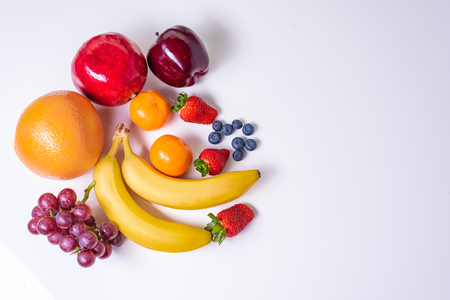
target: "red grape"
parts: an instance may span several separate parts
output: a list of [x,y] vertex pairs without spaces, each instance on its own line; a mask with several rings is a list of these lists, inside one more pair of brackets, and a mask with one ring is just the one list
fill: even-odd
[[100,257],[105,253],[106,249],[106,248],[103,241],[98,241],[94,248],[91,249],[94,254],[96,257]]
[[90,207],[86,204],[81,203],[76,205],[75,206],[73,209],[73,214],[75,219],[79,221],[87,221],[90,217],[92,215],[92,211]]
[[103,223],[100,228],[100,234],[104,239],[109,240],[114,239],[117,235],[119,230],[115,223],[111,222],[112,221],[108,221],[104,223]]
[[47,212],[47,210],[48,212],[51,208],[53,212],[54,211],[58,209],[58,202],[56,197],[51,193],[45,193],[41,195],[38,200],[38,205],[40,209]]
[[43,217],[48,216],[50,215],[49,211],[45,211],[41,210],[41,209],[37,204],[32,210],[31,215],[33,218],[36,217]]
[[40,218],[38,217],[34,217],[28,222],[27,226],[30,233],[35,235],[39,235],[39,232],[37,230],[37,224],[40,220]]
[[94,227],[96,225],[96,221],[93,215],[91,215],[91,217],[87,220],[83,222],[89,227]]
[[107,222],[98,227],[95,218],[92,214],[92,210],[89,205],[85,204],[91,190],[96,185],[94,180],[84,192],[84,197],[82,201],[77,201],[77,196],[74,190],[67,188],[60,191],[57,197],[51,193],[44,193],[39,197],[37,205],[33,207],[31,213],[32,219],[28,221],[27,227],[30,234],[46,236],[48,241],[54,245],[59,245],[60,249],[65,252],[77,255],[77,261],[79,265],[85,268],[92,266],[95,262],[97,257],[104,260],[112,255],[112,244],[117,247],[123,244],[124,236],[113,222]]
[[59,242],[59,246],[61,249],[63,251],[67,253],[75,251],[77,246],[77,239],[72,235],[69,234],[62,237]]
[[111,246],[108,242],[104,241],[98,241],[103,243],[105,247],[105,253],[101,256],[99,256],[99,259],[105,259],[110,257],[112,253],[113,250]]
[[61,210],[55,217],[55,219],[57,226],[63,229],[67,229],[72,226],[74,220],[74,216],[73,215],[70,211],[66,210]]
[[61,190],[59,194],[58,195],[57,199],[60,205],[63,209],[70,209],[74,206],[77,199],[77,195],[75,191],[74,190],[69,188],[64,188],[66,189]]
[[79,252],[77,256],[77,261],[80,266],[86,268],[91,267],[95,262],[96,258],[94,254],[91,250],[84,250],[80,252]]
[[122,232],[119,231],[116,237],[109,241],[110,245],[114,247],[119,247],[123,244],[124,240],[124,236],[123,236]]
[[60,229],[62,228],[57,227],[54,232],[47,237],[47,238],[50,243],[54,245],[58,245],[60,241],[63,236],[67,235],[67,233],[65,229]]
[[82,222],[78,221],[74,223],[73,223],[71,227],[69,229],[70,234],[74,235],[75,237],[79,238],[79,236],[83,233],[87,231],[87,226]]
[[87,249],[91,249],[94,248],[98,241],[98,239],[94,232],[90,231],[86,231],[79,236],[79,243],[80,247]]
[[40,219],[36,226],[37,232],[42,235],[47,236],[53,233],[57,227],[54,219],[48,216],[45,217],[41,219]]

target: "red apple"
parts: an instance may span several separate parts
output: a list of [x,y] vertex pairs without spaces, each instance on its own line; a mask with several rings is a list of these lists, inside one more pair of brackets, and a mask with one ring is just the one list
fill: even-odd
[[93,37],[83,44],[77,52],[72,62],[71,70],[73,82],[76,88],[89,99],[95,103],[106,106],[117,106],[122,105],[133,99],[143,88],[146,81],[148,70],[145,58],[138,45],[123,35],[115,32],[110,32]]
[[147,61],[150,69],[154,74],[158,78],[165,83],[174,87],[185,87],[192,86],[198,79],[207,74],[209,67],[209,57],[206,48],[197,34],[193,31],[185,26],[178,25],[170,28],[162,33],[148,51],[147,57]]

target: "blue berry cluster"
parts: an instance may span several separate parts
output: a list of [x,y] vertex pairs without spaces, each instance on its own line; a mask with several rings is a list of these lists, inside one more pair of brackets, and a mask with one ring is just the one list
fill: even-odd
[[[217,120],[213,122],[212,127],[214,131],[209,134],[208,141],[212,144],[218,144],[222,139],[222,135],[227,136],[231,135],[235,130],[242,129],[242,133],[246,136],[252,135],[254,131],[254,126],[249,123],[244,124],[239,120],[235,119],[231,124],[223,124],[221,121]],[[240,137],[236,137],[232,140],[231,145],[234,150],[233,155],[233,160],[238,161],[243,160],[244,154],[243,150],[252,151],[256,149],[257,145],[256,141],[250,138],[246,140]]]

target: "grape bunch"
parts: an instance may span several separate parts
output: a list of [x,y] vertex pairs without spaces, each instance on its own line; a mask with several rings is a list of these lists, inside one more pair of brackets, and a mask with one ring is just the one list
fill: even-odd
[[94,180],[85,191],[83,200],[77,202],[77,194],[73,189],[67,188],[61,190],[57,197],[51,193],[44,193],[38,199],[38,203],[32,210],[31,214],[32,218],[28,223],[28,229],[31,234],[46,236],[49,242],[54,245],[59,245],[60,249],[65,252],[77,255],[77,261],[80,266],[85,268],[90,267],[95,263],[96,258],[105,259],[111,256],[113,247],[119,247],[123,244],[124,238],[123,234],[119,230],[115,223],[109,221],[105,222],[98,227],[90,207],[85,203],[89,196],[90,190],[96,185]]

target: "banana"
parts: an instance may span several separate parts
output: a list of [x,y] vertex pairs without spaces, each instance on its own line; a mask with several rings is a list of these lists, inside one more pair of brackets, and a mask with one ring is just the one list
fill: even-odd
[[123,147],[125,155],[122,165],[122,172],[125,182],[133,191],[144,199],[157,204],[171,208],[189,210],[208,208],[229,202],[239,197],[248,191],[260,177],[260,172],[256,170],[237,171],[224,173],[211,177],[199,179],[183,179],[171,177],[161,173],[142,158],[132,152],[129,142],[129,131],[123,135]]
[[119,124],[116,129],[111,148],[108,154],[98,162],[94,169],[93,174],[95,182],[95,193],[98,201],[109,219],[114,222],[125,236],[136,243],[142,246],[153,250],[167,252],[181,252],[190,251],[207,245],[211,240],[211,236],[210,232],[187,225],[179,223],[170,222],[156,218],[141,208],[134,200],[128,192],[123,181],[119,165],[116,158],[123,134],[127,129],[123,128],[123,124]]

